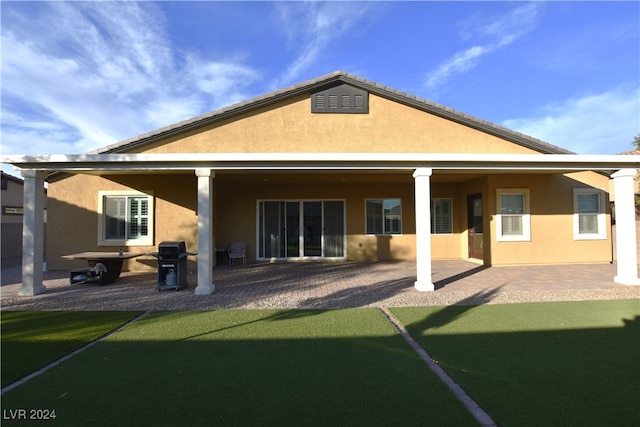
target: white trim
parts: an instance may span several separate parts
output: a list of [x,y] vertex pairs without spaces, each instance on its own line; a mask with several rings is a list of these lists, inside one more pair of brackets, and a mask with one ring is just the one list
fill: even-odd
[[[531,241],[530,208],[530,193],[529,189],[523,188],[514,188],[500,189],[496,189],[496,240],[499,242],[524,242]],[[502,225],[501,200],[503,195],[523,195],[524,203],[522,216],[522,233],[519,235],[502,235]]]
[[613,174],[615,196],[616,221],[617,273],[613,280],[617,283],[628,285],[640,286],[640,279],[638,276],[638,265],[636,239],[637,234],[635,201],[634,192],[634,178],[637,173],[637,169],[621,170]]
[[213,283],[213,275],[215,243],[213,233],[214,212],[213,201],[213,195],[215,172],[209,169],[197,169],[194,171],[197,178],[197,216],[198,220],[197,233],[198,242],[197,243],[198,250],[197,269],[197,285],[194,291],[195,295],[211,295],[215,290],[215,286]]
[[46,173],[30,170],[26,170],[21,172],[24,179],[23,196],[23,204],[24,208],[22,242],[22,284],[18,292],[19,296],[31,296],[44,293],[48,290],[43,284],[44,242],[44,216],[46,201],[46,196],[43,190],[46,177]]
[[[154,221],[155,213],[154,192],[150,190],[136,191],[138,190],[100,190],[98,193],[97,216],[98,214],[97,227],[98,225],[97,242],[97,246],[124,246],[128,247],[141,246],[153,246],[155,232]],[[149,222],[148,224],[149,234],[146,238],[121,240],[111,239],[107,240],[105,237],[104,220],[104,196],[147,197],[149,202]]]
[[417,168],[412,175],[414,178],[414,186],[416,233],[416,280],[413,286],[419,291],[434,291],[435,287],[432,278],[432,261],[430,223],[431,223],[430,202],[431,198],[430,185],[430,178],[433,172],[431,168]]
[[[605,194],[603,190],[595,188],[573,188],[573,230],[574,240],[603,240],[607,239],[606,223]],[[598,203],[599,211],[597,215],[597,233],[580,233],[579,226],[579,211],[578,196],[581,194],[596,194],[598,197]]]
[[582,155],[560,154],[503,154],[449,153],[216,153],[129,153],[125,154],[40,155],[12,155],[0,157],[0,162],[12,164],[19,169],[27,169],[79,173],[93,171],[120,171],[191,170],[199,168],[222,170],[332,170],[352,169],[357,170],[413,170],[419,168],[426,168],[436,170],[487,170],[554,171],[563,172],[585,170],[609,171],[628,168],[637,169],[640,162],[640,155]]

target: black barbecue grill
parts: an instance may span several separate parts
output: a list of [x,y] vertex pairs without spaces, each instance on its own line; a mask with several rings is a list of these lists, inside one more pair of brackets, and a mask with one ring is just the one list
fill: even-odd
[[178,290],[187,286],[187,257],[194,254],[186,251],[186,246],[184,241],[165,241],[158,244],[158,252],[153,254],[158,260],[158,291],[166,289],[171,289]]

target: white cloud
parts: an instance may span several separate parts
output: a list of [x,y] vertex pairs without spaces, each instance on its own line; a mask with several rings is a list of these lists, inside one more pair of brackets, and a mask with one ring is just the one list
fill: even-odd
[[571,99],[556,104],[544,106],[540,112],[529,117],[510,119],[503,122],[504,126],[580,154],[615,154],[633,149],[631,144],[633,137],[640,132],[640,88],[618,87],[607,92]]
[[23,154],[31,144],[37,153],[49,153],[58,152],[61,147],[64,147],[66,153],[73,153],[77,151],[73,143],[69,143],[69,135],[73,133],[73,129],[58,122],[30,117],[26,117],[10,112],[2,110],[2,155]]
[[428,74],[425,81],[426,90],[433,91],[438,89],[449,80],[478,66],[482,58],[489,54],[513,43],[521,37],[534,29],[540,15],[543,4],[536,2],[522,5],[495,19],[485,24],[485,19],[474,16],[463,23],[463,38],[483,41],[483,44],[477,44],[453,55]]
[[38,3],[38,13],[30,13],[29,7],[4,7],[2,31],[2,89],[3,107],[1,148],[3,153],[48,153],[57,152],[74,153],[91,151],[127,138],[178,122],[251,96],[246,90],[261,76],[238,58],[205,58],[194,52],[187,54],[177,51],[168,38],[165,21],[161,10],[153,3],[113,2],[53,2],[48,4]]
[[[294,51],[297,56],[282,75],[272,83],[272,87],[277,88],[295,80],[299,79],[300,75],[313,66],[320,60],[321,56],[329,47],[332,43],[349,34],[358,33],[357,27],[370,17],[369,12],[376,8],[380,8],[381,4],[359,2],[277,2],[275,4],[281,27],[287,36],[289,45],[288,49]],[[324,70],[328,72],[337,70]]]
[[261,78],[260,74],[252,68],[243,64],[239,61],[233,59],[221,62],[204,61],[198,57],[190,55],[187,61],[187,78],[193,79],[195,87],[215,100],[215,104],[219,106],[225,106],[238,102],[247,98],[246,87]]

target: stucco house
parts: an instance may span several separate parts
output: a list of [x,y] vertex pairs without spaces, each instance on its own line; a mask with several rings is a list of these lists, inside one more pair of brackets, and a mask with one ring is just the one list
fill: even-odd
[[[640,163],[640,156],[579,156],[564,149],[431,102],[343,72],[336,72],[111,145],[86,155],[10,156],[3,160],[25,170],[25,180],[36,189],[48,180],[48,268],[69,269],[75,265],[59,257],[74,252],[124,249],[151,253],[161,241],[185,240],[189,249],[197,252],[198,285],[195,294],[211,294],[215,288],[215,251],[237,241],[247,242],[249,262],[316,260],[417,260],[417,290],[432,290],[431,259],[466,259],[490,266],[565,263],[607,263],[613,261],[609,191],[610,179],[615,183],[619,233],[635,233],[635,221],[627,221],[624,212],[633,211],[633,176]],[[633,238],[633,256],[618,258],[618,282],[638,284],[635,242]],[[139,258],[128,262],[128,270],[155,269],[155,262]],[[44,292],[35,271],[32,284],[23,284],[23,295]],[[627,245],[627,239],[617,238],[617,244]],[[25,249],[39,241],[25,241]],[[36,201],[33,215],[40,216]]]

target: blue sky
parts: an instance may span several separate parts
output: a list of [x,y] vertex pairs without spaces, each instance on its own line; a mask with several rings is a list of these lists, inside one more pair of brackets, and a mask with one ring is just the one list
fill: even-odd
[[614,154],[632,149],[633,137],[640,132],[640,3],[636,2],[293,2],[1,2],[2,54],[1,62],[2,154],[68,154],[83,153],[259,95],[338,70],[342,70],[510,128],[581,154]]

